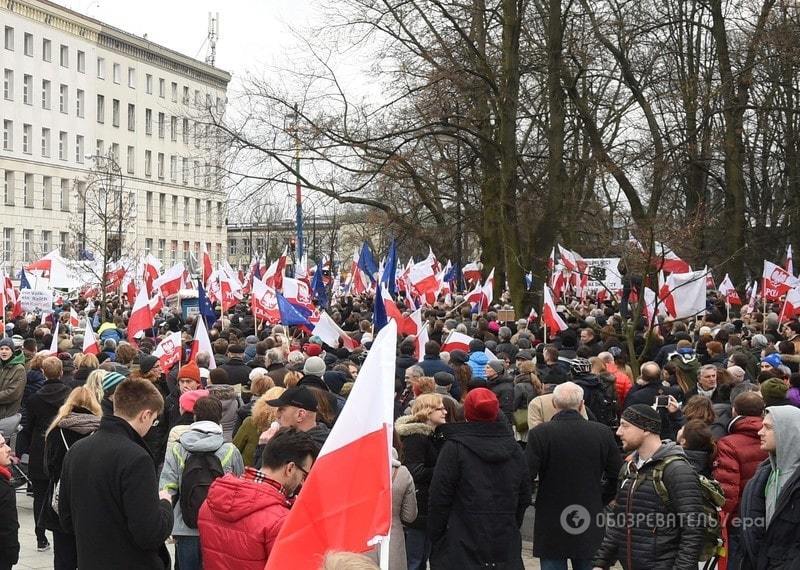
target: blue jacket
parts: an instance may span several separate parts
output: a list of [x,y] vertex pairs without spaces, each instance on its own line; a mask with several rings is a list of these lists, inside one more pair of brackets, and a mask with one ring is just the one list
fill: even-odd
[[472,352],[469,357],[468,364],[472,370],[472,377],[475,378],[486,379],[485,367],[489,360],[487,356],[484,352]]

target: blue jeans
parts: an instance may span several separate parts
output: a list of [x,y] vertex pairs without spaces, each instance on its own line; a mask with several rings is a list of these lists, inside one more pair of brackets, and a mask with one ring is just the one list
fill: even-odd
[[[567,559],[546,559],[540,558],[540,566],[541,570],[567,570]],[[573,570],[592,570],[593,567],[591,559],[569,559]]]
[[406,548],[407,562],[408,570],[426,570],[431,548],[431,544],[424,529],[404,528]]
[[175,551],[177,562],[177,567],[181,570],[202,570],[200,543],[199,536],[175,536]]

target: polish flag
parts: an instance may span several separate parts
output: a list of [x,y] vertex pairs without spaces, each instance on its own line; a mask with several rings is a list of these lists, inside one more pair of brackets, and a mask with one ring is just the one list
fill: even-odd
[[60,255],[59,249],[54,249],[42,258],[24,267],[26,271],[32,271],[37,270],[49,273],[52,268],[52,263],[54,260],[63,261]]
[[80,319],[78,313],[73,309],[75,308],[70,307],[70,314],[69,323],[71,327],[78,327],[80,323]]
[[483,285],[482,289],[484,304],[482,304],[480,309],[482,313],[483,312],[489,309],[493,300],[494,278],[495,268],[493,268],[490,273]]
[[762,293],[768,301],[775,301],[785,294],[791,289],[800,286],[800,281],[791,274],[781,267],[771,262],[765,260],[762,278],[763,284]]
[[180,332],[173,332],[162,340],[151,354],[159,359],[159,365],[162,371],[166,373],[176,364],[180,361],[182,350],[182,341]]
[[153,296],[149,301],[151,313],[154,317],[159,314],[164,305],[163,298],[160,292],[157,288]]
[[800,315],[800,289],[794,288],[788,291],[780,314],[779,321],[781,323],[789,321]]
[[[339,341],[341,340],[344,348],[350,351],[354,350],[358,345],[357,341],[351,337],[337,325],[333,319],[325,311],[321,311],[319,316],[319,320],[314,327],[312,334],[319,337],[323,342],[334,348],[338,347]],[[388,328],[384,327],[381,331],[381,333]],[[397,330],[394,326],[392,330]]]
[[410,284],[419,295],[425,295],[428,291],[435,292],[438,288],[438,283],[433,269],[429,260],[425,260],[415,264],[410,268],[409,277]]
[[579,271],[579,265],[578,260],[583,260],[575,252],[564,247],[559,244],[558,246],[561,264],[570,272]]
[[532,305],[528,318],[528,322],[533,322],[538,318],[538,314],[534,307]]
[[544,325],[553,331],[558,331],[558,332],[568,329],[567,325],[557,312],[549,287],[544,286],[544,296],[542,320]]
[[656,313],[656,305],[657,301],[656,294],[653,290],[647,287],[644,287],[644,296],[643,294],[644,302],[644,310],[649,323],[652,325],[654,324],[654,320]]
[[714,281],[712,272],[708,271],[706,274],[706,288],[710,290],[717,290],[716,285]]
[[409,320],[414,324],[409,326],[409,328],[413,326],[415,338],[415,355],[420,363],[424,359],[425,353],[424,348],[429,339],[427,323],[423,322],[422,315],[422,309],[420,308],[409,316]]
[[272,287],[276,290],[282,289],[283,275],[285,268],[288,250],[285,247],[280,257],[272,262],[266,270],[262,279],[266,284]]
[[260,280],[254,280],[251,298],[251,309],[255,318],[263,320],[273,325],[280,322],[280,313],[278,305],[276,293],[274,289]]
[[94,334],[91,324],[91,320],[87,318],[86,321],[86,325],[84,333],[84,338],[81,352],[85,354],[91,354],[98,355],[100,352],[100,346]]
[[[361,374],[370,381],[355,384],[302,489],[283,525],[267,561],[266,570],[282,570],[292,568],[319,568],[326,553],[330,551],[366,552],[376,543],[387,539],[391,524],[392,507],[391,453],[397,328],[390,322],[377,335],[362,368]],[[330,484],[334,479],[340,482],[336,493],[330,493]],[[341,478],[341,474],[358,470],[358,477]]]
[[674,311],[670,314],[677,319],[694,317],[705,312],[706,306],[706,293],[705,270],[685,273],[671,273],[667,278],[666,282],[673,305]]
[[127,335],[129,340],[134,344],[136,335],[154,326],[154,322],[150,307],[149,300],[146,290],[143,287],[138,293],[128,322]]
[[748,306],[751,311],[755,308],[758,292],[758,282],[759,281],[755,280],[752,285],[748,302]]
[[165,298],[178,293],[184,284],[184,276],[185,268],[183,262],[178,262],[158,278],[153,281],[153,287],[161,290],[161,294]]
[[792,250],[792,246],[790,243],[787,247],[786,258],[784,267],[788,273],[794,275],[793,264]]
[[469,263],[464,266],[462,272],[464,279],[468,282],[479,282],[482,278],[481,269],[482,267],[480,262],[475,262]]
[[312,296],[308,283],[299,279],[284,277],[283,282],[283,295],[291,304],[301,306],[309,311],[313,311]]
[[742,302],[728,274],[726,274],[718,289],[721,294],[725,296],[726,302],[730,305],[742,305]]
[[451,331],[441,346],[441,351],[451,352],[454,350],[460,350],[469,353],[469,344],[473,339],[473,338],[465,334],[455,331]]
[[60,322],[56,319],[55,327],[52,338],[50,349],[49,351],[51,355],[56,355],[58,352],[58,338]]
[[405,319],[392,298],[385,285],[381,284],[382,290],[381,288],[382,297],[387,317],[387,319],[394,319],[398,324],[398,330],[402,333],[403,324]]
[[211,257],[204,243],[202,246],[202,280],[204,287],[206,284],[208,279],[213,271],[213,267]]
[[191,347],[190,360],[195,360],[198,354],[201,352],[209,353],[210,359],[208,370],[215,369],[216,365],[213,350],[203,318],[197,318],[195,332]]

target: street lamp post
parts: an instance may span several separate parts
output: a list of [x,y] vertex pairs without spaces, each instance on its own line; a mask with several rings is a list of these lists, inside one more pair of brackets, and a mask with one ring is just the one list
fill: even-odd
[[293,112],[285,117],[290,121],[289,126],[294,138],[295,150],[295,159],[294,157],[296,180],[295,186],[296,228],[296,259],[302,259],[304,249],[303,228],[303,218],[302,199],[300,169],[300,142],[298,130],[299,126],[299,115],[297,102],[293,107]]

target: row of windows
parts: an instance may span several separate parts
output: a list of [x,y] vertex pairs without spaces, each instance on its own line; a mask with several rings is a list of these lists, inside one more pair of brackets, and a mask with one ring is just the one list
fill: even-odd
[[[2,149],[6,151],[13,151],[15,143],[14,121],[3,119],[3,134]],[[32,124],[22,123],[22,153],[27,154],[33,154],[34,134]],[[57,136],[58,152],[57,156],[61,160],[65,161],[69,160],[69,146],[71,142],[69,135],[66,131],[59,131]],[[42,127],[40,133],[40,150],[41,156],[47,158],[51,157],[52,135],[51,129]],[[84,135],[74,135],[75,162],[84,163]]]
[[[214,98],[209,92],[205,94],[205,109],[211,109],[214,105],[218,114],[222,114],[225,102],[219,97]],[[4,45],[6,50],[15,51],[15,29],[9,25],[4,27]],[[34,39],[32,34],[26,32],[23,36],[23,52],[26,56],[34,57]],[[59,64],[66,69],[70,67],[70,47],[61,43],[59,51]],[[43,61],[50,62],[52,57],[52,42],[46,38],[42,38],[41,56]],[[121,63],[111,62],[112,81],[117,84],[122,83],[122,67]],[[105,57],[97,57],[96,73],[98,79],[105,80],[107,76]],[[127,70],[127,84],[130,89],[137,89],[137,71],[135,67],[129,66]],[[86,53],[80,50],[76,50],[76,68],[81,73],[85,73]],[[154,76],[150,74],[145,74],[145,90],[147,94],[153,94],[154,84]],[[179,86],[177,82],[170,82],[170,89],[171,101],[177,103],[179,95]],[[166,99],[166,80],[158,77],[158,97]],[[181,90],[183,104],[189,105],[190,100],[190,86],[184,85]],[[199,108],[204,102],[200,90],[194,89],[194,105]]]
[[[42,230],[40,234],[40,239],[38,243],[35,240],[35,232],[31,229],[22,229],[22,258],[24,262],[29,262],[51,251],[55,247],[54,238],[54,232],[47,230]],[[15,237],[16,232],[15,228],[7,227],[3,227],[3,261],[7,264],[13,261],[12,256],[16,246]],[[58,246],[62,256],[66,256],[68,252],[70,240],[70,236],[69,232],[58,232]]]
[[[72,190],[71,180],[66,178],[55,178],[48,176],[38,176],[28,173],[5,170],[3,180],[3,203],[8,206],[22,205],[33,209],[37,192],[42,196],[42,208],[49,210],[55,209],[67,212],[70,210],[70,197]],[[77,191],[82,193],[83,183],[78,183]]]
[[[8,101],[14,101],[16,96],[15,87],[15,72],[10,69],[3,69],[3,98]],[[24,104],[32,106],[34,99],[34,81],[32,75],[24,74],[22,78],[22,100]],[[52,82],[44,78],[41,82],[41,108],[50,111],[52,103]],[[69,87],[65,84],[60,84],[58,92],[59,98],[59,111],[64,114],[69,114]],[[77,117],[83,118],[85,113],[85,91],[77,88],[75,98],[75,109]]]
[[[157,240],[157,249],[153,249],[156,242],[151,238],[145,238],[145,253],[154,255],[163,262],[167,263],[166,253],[167,241],[164,239]],[[173,266],[177,262],[179,253],[179,240],[171,240],[170,245],[170,261]],[[222,243],[213,244],[210,242],[206,242],[206,249],[209,253],[216,252],[216,260],[222,260]],[[183,241],[181,258],[184,262],[188,262],[189,258],[191,241]],[[194,242],[193,253],[198,260],[201,252],[201,242]]]
[[[193,219],[195,227],[204,225],[208,227],[215,225],[220,228],[224,223],[223,203],[219,201],[205,200],[205,210],[203,210],[203,201],[198,198],[183,197],[183,215],[182,222],[188,226]],[[167,223],[167,194],[161,193],[156,194],[148,191],[146,195],[146,222],[154,222],[154,199],[158,199],[158,223]],[[171,222],[176,225],[181,219],[179,215],[179,197],[174,195],[171,198]]]

